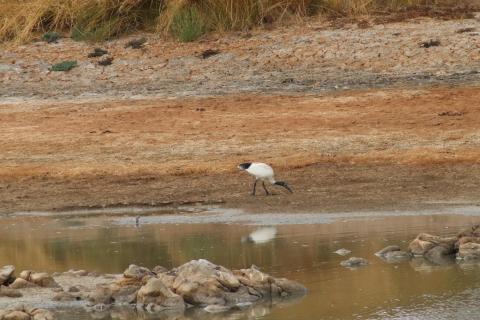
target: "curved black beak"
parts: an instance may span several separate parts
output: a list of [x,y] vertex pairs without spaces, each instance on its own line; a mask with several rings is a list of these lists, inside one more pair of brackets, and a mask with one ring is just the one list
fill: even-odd
[[283,187],[289,191],[291,193],[293,193],[292,189],[289,186],[287,182],[282,181],[279,181],[275,182],[275,185],[278,185]]

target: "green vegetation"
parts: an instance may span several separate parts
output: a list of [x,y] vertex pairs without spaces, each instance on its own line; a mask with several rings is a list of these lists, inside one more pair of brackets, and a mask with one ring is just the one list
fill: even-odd
[[215,31],[244,30],[257,26],[275,23],[294,18],[296,19],[317,14],[340,17],[362,15],[380,11],[393,11],[413,5],[425,5],[434,6],[472,4],[472,1],[464,0],[265,0],[62,0],[0,0],[0,42],[8,41],[23,42],[31,40],[37,35],[50,30],[57,30],[71,35],[73,39],[87,41],[100,41],[138,30],[154,30],[166,34],[170,34],[182,41],[193,41],[206,32]]
[[50,69],[48,70],[53,71],[69,71],[75,67],[77,66],[77,61],[63,61],[63,62],[52,65]]
[[178,39],[183,42],[190,42],[195,40],[199,38],[205,31],[205,25],[203,19],[200,15],[196,7],[185,7],[175,13],[170,29],[171,33]]
[[61,38],[61,35],[59,33],[51,31],[48,31],[50,32],[46,32],[42,37],[42,40],[47,41],[45,42],[52,43],[57,42],[57,40]]

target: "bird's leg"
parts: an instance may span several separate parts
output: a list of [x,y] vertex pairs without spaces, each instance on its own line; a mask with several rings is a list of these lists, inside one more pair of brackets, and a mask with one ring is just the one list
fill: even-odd
[[256,185],[258,180],[256,179],[253,186],[253,190],[251,195],[254,196],[255,196]]
[[262,181],[262,185],[265,191],[267,196],[270,195],[270,194],[265,185],[264,181]]

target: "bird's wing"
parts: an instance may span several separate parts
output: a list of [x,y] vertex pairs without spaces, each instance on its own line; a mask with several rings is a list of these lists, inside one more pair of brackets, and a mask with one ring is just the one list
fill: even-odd
[[249,167],[247,171],[253,175],[254,175],[261,178],[266,178],[273,177],[274,173],[272,167],[264,163],[252,163],[250,167]]

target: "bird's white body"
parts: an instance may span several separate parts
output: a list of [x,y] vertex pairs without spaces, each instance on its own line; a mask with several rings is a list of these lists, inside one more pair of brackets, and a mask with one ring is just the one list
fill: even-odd
[[254,176],[258,180],[267,181],[271,183],[275,183],[274,174],[273,168],[267,164],[264,163],[254,162],[244,171],[246,171],[250,174]]

